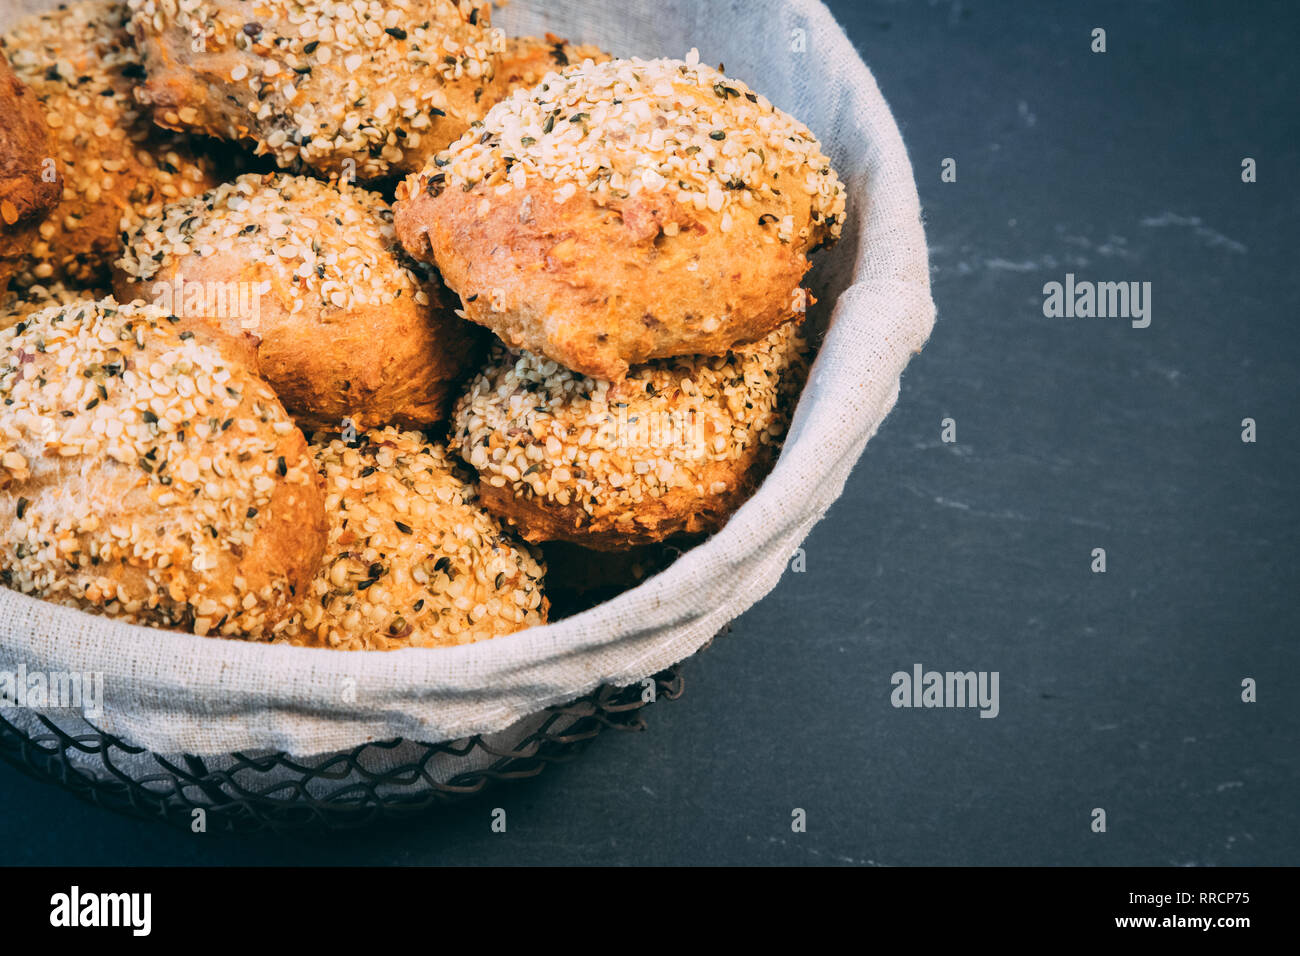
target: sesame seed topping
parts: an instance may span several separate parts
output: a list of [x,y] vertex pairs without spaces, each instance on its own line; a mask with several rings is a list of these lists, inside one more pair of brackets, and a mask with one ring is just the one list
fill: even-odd
[[507,38],[496,78],[503,99],[519,87],[528,88],[540,82],[553,72],[590,61],[596,63],[608,61],[612,57],[595,46],[574,44],[553,34],[548,34],[544,37],[527,36]]
[[754,223],[763,215],[797,216],[800,229],[778,234],[782,242],[799,241],[804,248],[838,238],[845,216],[845,190],[811,131],[741,83],[705,65],[668,59],[646,60],[635,58],[579,65],[549,75],[532,89],[518,89],[491,109],[483,120],[399,188],[399,201],[427,189],[434,176],[442,176],[440,188],[457,187],[467,191],[523,189],[538,179],[556,185],[556,200],[565,201],[581,190],[599,205],[617,203],[643,191],[667,192],[682,204]]
[[162,273],[169,275],[186,257],[207,258],[236,251],[249,268],[244,277],[261,282],[272,281],[277,294],[291,297],[291,313],[307,307],[331,311],[389,304],[403,297],[427,303],[426,285],[432,274],[428,267],[409,258],[396,240],[391,209],[378,194],[346,184],[334,184],[303,176],[247,174],[199,196],[173,203],[126,234],[126,247],[116,266],[129,278],[145,283]]
[[[455,139],[482,111],[479,103],[490,86],[505,43],[504,34],[490,25],[490,5],[462,0],[262,0],[256,6],[256,30],[251,31],[246,5],[210,0],[126,0],[150,72],[141,99],[155,102],[162,121],[231,139],[252,139],[259,153],[269,153],[286,169],[299,161],[322,173],[343,174],[365,180],[418,169],[433,152]],[[220,90],[221,110],[201,104],[196,116],[188,118],[168,106],[173,94],[166,73],[212,61],[231,82]],[[201,53],[193,50],[196,38],[202,41]]]
[[94,301],[108,295],[106,291],[83,290],[69,287],[60,281],[46,285],[32,285],[20,292],[10,291],[0,295],[0,330],[9,328],[29,317],[53,306],[62,306],[88,299]]
[[[266,555],[265,534],[284,534],[285,509],[320,507],[316,475],[300,434],[293,429],[269,386],[215,348],[182,336],[166,314],[151,306],[121,305],[108,297],[48,308],[0,333],[0,584],[45,599],[161,627],[193,628],[196,632],[258,635],[290,612],[294,572],[254,558],[259,583],[245,590],[231,585],[232,576],[245,567],[244,556]],[[222,430],[215,422],[237,421],[242,427]],[[281,456],[286,468],[272,479]]]
[[729,490],[714,484],[719,462],[747,467],[762,449],[779,447],[787,421],[786,398],[801,385],[806,344],[793,320],[760,341],[716,357],[697,356],[658,360],[633,367],[624,381],[616,385],[576,374],[539,354],[496,347],[487,369],[473,380],[455,408],[453,440],[463,459],[479,471],[480,480],[543,506],[569,509],[578,528],[633,513],[642,505],[678,488],[702,497]]
[[293,643],[345,649],[384,649],[465,644],[545,623],[549,605],[540,587],[545,568],[532,550],[506,534],[476,503],[476,494],[467,474],[438,446],[416,433],[385,428],[362,433],[349,442],[336,435],[318,434],[312,447],[327,487],[326,510],[332,524],[325,558],[296,615],[278,629],[278,638]]

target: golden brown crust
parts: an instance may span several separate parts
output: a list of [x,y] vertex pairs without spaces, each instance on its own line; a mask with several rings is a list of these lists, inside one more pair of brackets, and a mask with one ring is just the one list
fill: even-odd
[[490,25],[490,4],[447,0],[390,0],[364,8],[334,0],[263,0],[255,5],[224,0],[199,0],[181,5],[150,0],[129,0],[131,27],[149,75],[139,95],[160,126],[255,143],[258,153],[271,154],[284,169],[301,162],[321,173],[361,182],[420,168],[429,156],[457,138],[489,106],[488,92],[504,40]]
[[633,365],[664,356],[717,353],[767,335],[788,316],[813,248],[836,239],[844,214],[844,190],[810,132],[746,87],[696,62],[633,60],[573,67],[528,91],[520,89],[490,111],[483,123],[398,187],[395,219],[399,238],[412,255],[436,263],[449,287],[460,295],[467,317],[491,329],[512,346],[539,353],[585,375],[617,381]]
[[18,271],[23,257],[31,250],[40,221],[58,203],[62,187],[52,160],[54,149],[44,111],[30,90],[15,76],[4,55],[0,53],[0,157],[0,293],[4,292],[11,276]]
[[474,379],[455,407],[453,440],[462,457],[479,471],[482,504],[532,542],[563,540],[597,550],[618,550],[664,540],[674,535],[713,533],[751,495],[773,460],[788,421],[789,399],[802,382],[805,346],[795,322],[789,322],[761,341],[723,356],[664,359],[634,368],[626,379],[616,384],[578,376],[539,355],[494,350],[486,370]]
[[368,431],[347,442],[337,435],[318,434],[312,447],[327,486],[326,508],[331,524],[327,553],[296,614],[277,630],[276,638],[294,644],[352,650],[382,650],[467,644],[546,623],[549,605],[541,587],[545,568],[531,548],[513,539],[477,504],[473,485],[440,445],[432,444],[419,434],[387,428]]
[[390,423],[421,428],[445,418],[452,390],[481,355],[483,334],[442,304],[447,295],[431,269],[408,258],[394,238],[390,209],[377,194],[355,187],[278,174],[252,174],[193,199],[174,204],[130,233],[114,279],[119,300],[152,300],[188,321],[197,321],[231,335],[246,332],[258,336],[261,371],[296,418],[312,427],[338,429],[349,418],[356,428]]
[[[760,339],[785,319],[809,262],[789,245],[768,246],[754,232],[738,231],[723,244],[698,215],[666,196],[654,200],[640,197],[599,208],[583,195],[557,202],[549,185],[479,207],[478,189],[465,194],[457,188],[398,204],[397,234],[411,254],[436,262],[447,286],[460,294],[466,317],[490,329],[511,346],[543,354],[582,374],[614,381],[624,376],[629,367],[656,358],[687,354],[721,354],[732,346]],[[659,232],[669,222],[678,226],[678,234],[668,239]]]
[[322,488],[304,439],[267,386],[233,355],[201,342],[154,307],[120,306],[110,298],[46,309],[0,335],[0,577],[5,585],[44,599],[160,627],[194,629],[197,634],[259,635],[288,615],[319,564],[327,537]]
[[216,182],[210,161],[196,157],[185,139],[156,129],[135,101],[133,92],[144,72],[124,27],[125,5],[117,0],[84,0],[41,15],[24,18],[0,40],[15,70],[41,103],[53,133],[58,170],[63,182],[62,201],[38,227],[36,241],[16,280],[23,286],[63,280],[82,285],[107,284],[109,262],[119,253],[122,217],[149,214],[168,201],[202,192]]

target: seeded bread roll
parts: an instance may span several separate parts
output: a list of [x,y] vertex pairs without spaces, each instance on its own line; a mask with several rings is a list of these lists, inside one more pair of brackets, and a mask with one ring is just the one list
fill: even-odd
[[786,319],[814,248],[838,238],[844,218],[845,191],[810,131],[742,84],[698,63],[693,55],[686,61],[629,59],[571,68],[529,90],[517,90],[421,172],[398,185],[395,221],[399,237],[410,254],[436,263],[449,287],[461,296],[467,317],[495,331],[508,345],[540,354],[584,375],[618,381],[631,366],[657,357],[723,353],[736,344],[761,339]]
[[442,305],[447,294],[430,268],[409,258],[395,240],[391,210],[379,195],[353,186],[331,184],[307,177],[247,175],[201,196],[174,204],[130,233],[114,279],[119,301],[145,299],[183,317],[232,336],[245,332],[258,336],[261,370],[291,413],[310,426],[339,429],[348,418],[358,427],[393,423],[421,427],[445,418],[452,388],[479,359],[482,334]]
[[716,357],[667,358],[636,367],[618,384],[579,376],[540,355],[497,348],[455,408],[453,444],[464,459],[479,471],[482,504],[533,542],[563,540],[598,550],[615,550],[660,541],[679,533],[715,532],[758,485],[782,440],[788,418],[789,399],[803,383],[805,343],[795,322],[788,322],[759,342]]
[[288,614],[319,565],[327,535],[321,483],[304,440],[264,381],[237,358],[201,341],[154,307],[121,306],[108,297],[42,311],[0,334],[0,582],[23,593],[143,624],[194,630],[197,634],[260,635]]
[[122,217],[148,216],[170,200],[197,194],[215,184],[211,161],[197,157],[186,139],[157,129],[134,101],[133,90],[145,73],[125,28],[126,5],[109,0],[85,0],[20,21],[0,41],[18,74],[41,102],[55,139],[57,165],[62,182],[62,201],[39,227],[36,242],[16,279],[20,286],[61,281],[84,285],[108,285],[108,267],[120,250]]
[[597,63],[609,61],[612,57],[594,45],[575,44],[548,32],[544,37],[507,37],[493,86],[495,102],[507,97],[519,88],[528,89],[542,81],[547,74],[583,64],[587,60]]
[[529,547],[512,539],[476,504],[474,489],[440,446],[430,443],[419,434],[388,428],[364,433],[349,442],[337,436],[318,434],[312,447],[327,484],[326,510],[332,524],[325,558],[297,614],[279,630],[279,638],[295,644],[357,650],[371,650],[458,645],[487,639],[546,622],[549,605],[542,591],[543,566]]
[[0,293],[4,292],[12,275],[17,272],[35,240],[37,227],[59,200],[62,189],[53,160],[55,150],[43,108],[33,94],[14,74],[3,54],[0,54],[0,153]]
[[261,0],[257,3],[205,0],[177,4],[168,0],[129,0],[133,30],[149,75],[139,98],[152,108],[155,121],[166,128],[200,131],[221,138],[255,142],[258,153],[270,153],[284,169],[299,161],[318,172],[362,181],[419,169],[432,154],[457,138],[487,108],[484,99],[505,42],[502,33],[490,27],[490,4],[462,0],[387,0],[383,3],[351,3],[340,0]]
[[0,331],[9,328],[36,313],[51,307],[67,305],[87,299],[96,301],[110,294],[106,291],[71,288],[61,283],[52,283],[48,286],[34,285],[19,293],[11,291],[0,295]]
[[186,139],[156,129],[135,101],[132,92],[144,74],[140,60],[124,28],[125,4],[111,0],[83,0],[19,22],[0,42],[16,71],[42,104],[55,139],[57,165],[63,184],[62,201],[38,228],[38,238],[16,280],[21,286],[64,280],[85,285],[106,284],[110,262],[119,254],[122,218],[154,213],[165,202],[202,192],[216,183],[209,160],[196,158]]

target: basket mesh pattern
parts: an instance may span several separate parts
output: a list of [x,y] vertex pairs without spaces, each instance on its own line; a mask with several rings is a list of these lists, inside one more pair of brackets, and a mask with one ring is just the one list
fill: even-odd
[[137,748],[79,718],[86,732],[69,732],[65,724],[37,714],[37,729],[19,727],[0,714],[0,757],[32,777],[60,784],[84,799],[120,812],[163,820],[189,830],[196,809],[204,809],[208,831],[254,832],[312,828],[343,829],[406,816],[479,794],[498,782],[534,778],[550,764],[573,759],[604,730],[644,731],[644,708],[655,699],[677,699],[684,690],[678,664],[654,675],[655,695],[646,694],[647,684],[600,688],[586,696],[535,715],[518,737],[503,745],[500,734],[432,744],[399,739],[362,745],[348,751],[308,758],[293,758],[283,753],[233,754],[217,760],[192,756],[169,758]]

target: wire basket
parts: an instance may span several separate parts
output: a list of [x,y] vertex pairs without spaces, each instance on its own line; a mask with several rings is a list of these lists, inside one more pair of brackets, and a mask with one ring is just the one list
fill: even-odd
[[575,759],[603,730],[644,731],[644,710],[653,701],[679,698],[684,687],[677,663],[642,683],[621,687],[604,686],[570,703],[551,707],[501,733],[433,744],[401,739],[367,743],[347,751],[297,759],[284,753],[232,754],[217,758],[157,755],[100,731],[80,715],[73,720],[31,713],[26,721],[12,721],[0,710],[0,758],[34,778],[59,784],[89,802],[138,817],[160,819],[189,830],[198,810],[203,810],[208,831],[244,832],[358,828],[384,820],[401,819],[481,794],[498,782],[534,778],[550,765]]

